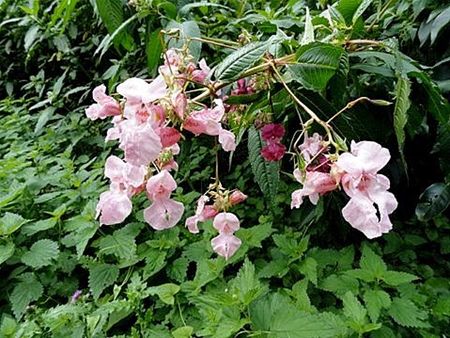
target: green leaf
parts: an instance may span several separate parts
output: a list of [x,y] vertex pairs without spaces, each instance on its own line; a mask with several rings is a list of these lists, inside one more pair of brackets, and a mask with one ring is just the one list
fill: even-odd
[[116,231],[111,235],[105,236],[99,240],[98,245],[100,249],[99,253],[104,254],[109,254],[114,255],[120,259],[127,260],[132,260],[136,255],[136,251],[137,247],[135,242],[135,238],[139,233],[142,228],[142,223],[132,223]]
[[299,265],[299,271],[307,277],[313,284],[317,285],[317,261],[311,257],[307,257],[306,259],[302,261]]
[[329,80],[333,77],[339,67],[341,57],[344,52],[342,48],[333,45],[314,43],[302,47],[296,52],[297,58],[296,64],[290,65],[288,68],[294,80],[301,83],[306,89],[321,91],[325,89]]
[[94,299],[98,299],[101,294],[105,288],[115,283],[119,275],[119,269],[117,266],[109,264],[100,263],[94,265],[89,268],[89,287],[94,297]]
[[162,301],[167,304],[172,305],[174,305],[174,300],[175,302],[174,295],[177,294],[180,290],[180,286],[172,283],[168,283],[153,287],[148,288],[148,292],[152,295],[157,295],[160,299]]
[[352,292],[347,291],[342,298],[343,304],[343,311],[344,315],[355,322],[361,326],[365,324],[366,320],[367,311]]
[[0,240],[0,265],[8,259],[14,254],[15,248],[14,242],[13,242],[10,240],[5,240],[7,241]]
[[280,294],[272,294],[250,304],[250,316],[253,326],[253,330],[258,330],[269,333],[271,338],[302,337],[302,338],[323,337],[331,337],[344,336],[347,331],[346,326],[339,317],[331,313],[311,314],[305,313],[297,310],[287,297]]
[[362,249],[362,255],[360,261],[360,268],[367,271],[371,273],[374,279],[378,278],[382,278],[387,270],[386,265],[380,256],[376,255],[367,245],[364,245]]
[[408,112],[410,105],[410,100],[409,98],[411,91],[410,81],[406,78],[402,76],[399,76],[396,86],[395,93],[396,91],[396,99],[394,111],[394,128],[397,140],[399,152],[405,169],[405,171],[407,167],[406,162],[403,151],[405,139],[405,131],[404,129],[408,120]]
[[38,25],[34,25],[30,27],[26,33],[24,39],[24,47],[26,51],[28,51],[38,37],[39,30],[39,26]]
[[246,258],[241,268],[238,273],[237,277],[232,280],[231,284],[233,292],[238,295],[239,299],[244,305],[248,305],[254,300],[260,297],[264,293],[266,292],[266,288],[260,283],[256,276],[255,272],[255,268],[253,264]]
[[17,214],[6,212],[4,216],[0,219],[0,236],[5,236],[9,235],[18,230],[21,226],[29,221],[25,219],[21,216]]
[[28,252],[22,255],[21,261],[25,264],[36,269],[41,267],[46,266],[51,264],[53,260],[57,258],[59,254],[59,249],[57,243],[48,239],[42,239],[33,244]]
[[54,227],[57,223],[57,220],[54,218],[50,218],[48,219],[42,220],[23,226],[22,230],[21,234],[22,233],[28,236],[32,236],[38,232],[50,229]]
[[420,328],[425,328],[430,327],[427,321],[427,314],[425,311],[421,310],[411,301],[407,299],[399,298],[393,298],[391,306],[388,311],[389,315],[393,318],[395,322],[402,326]]
[[216,80],[224,81],[225,80],[234,80],[238,79],[241,74],[253,66],[256,62],[260,60],[269,47],[270,40],[267,41],[250,43],[235,51],[226,57],[216,68],[214,73]]
[[337,4],[336,9],[341,13],[345,20],[348,24],[352,23],[352,21],[356,13],[362,2],[362,0],[339,0]]
[[382,278],[384,282],[392,286],[397,286],[402,284],[409,283],[413,281],[418,279],[418,277],[414,275],[405,272],[391,271],[387,271],[386,273],[385,271],[383,278]]
[[372,321],[375,322],[377,321],[380,315],[380,312],[382,308],[388,309],[391,304],[391,299],[389,295],[385,291],[381,290],[366,290],[363,297],[369,315]]
[[20,319],[27,307],[32,301],[36,301],[42,296],[43,292],[43,287],[41,283],[31,274],[27,274],[21,282],[17,283],[9,297],[12,309],[16,318]]
[[417,204],[415,212],[417,217],[420,221],[427,221],[437,216],[447,209],[450,203],[450,186],[443,183],[436,183],[431,185],[420,195],[419,199],[419,203]]
[[362,0],[360,4],[356,10],[353,15],[352,20],[353,25],[355,25],[356,22],[367,9],[371,4],[374,1],[372,0]]
[[351,290],[353,293],[358,293],[359,284],[358,280],[350,276],[342,275],[338,276],[333,274],[324,279],[320,285],[322,289],[335,293],[337,295],[342,295]]
[[306,6],[305,22],[304,31],[300,44],[302,45],[306,45],[315,41],[314,36],[314,28],[310,14],[309,8],[307,7]]
[[184,326],[172,331],[172,336],[175,338],[188,338],[192,336],[193,332],[193,327],[189,326]]
[[161,38],[161,29],[157,29],[153,31],[147,31],[146,42],[145,46],[147,58],[147,69],[150,74],[155,74],[157,68],[160,61],[163,48]]
[[165,28],[166,31],[173,30],[179,30],[180,35],[180,39],[171,38],[167,46],[170,48],[180,48],[184,46],[184,45],[188,45],[190,54],[194,57],[195,61],[199,59],[201,54],[202,44],[200,41],[193,40],[190,38],[201,38],[201,33],[200,29],[198,25],[195,21],[186,21],[181,23],[174,21],[170,21]]
[[248,131],[248,142],[249,158],[254,176],[255,180],[266,197],[274,203],[275,197],[278,191],[279,184],[279,174],[280,166],[279,162],[271,162],[264,160],[260,153],[263,143],[259,132],[252,126]]

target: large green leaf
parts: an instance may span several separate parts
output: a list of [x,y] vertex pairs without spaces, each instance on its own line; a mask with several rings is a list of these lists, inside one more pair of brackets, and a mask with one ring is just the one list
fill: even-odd
[[101,264],[96,264],[89,268],[89,286],[95,299],[98,299],[101,294],[105,288],[113,284],[117,279],[119,275],[119,270],[117,266],[109,264],[99,263]]
[[160,33],[161,29],[157,29],[152,31],[148,27],[146,38],[146,44],[145,46],[147,58],[147,64],[148,72],[153,75],[155,74],[157,68],[161,58],[161,54],[163,49]]
[[217,67],[214,72],[216,80],[233,80],[238,79],[241,74],[245,71],[252,67],[256,62],[260,60],[269,47],[269,42],[267,41],[260,42],[250,43],[228,55]]
[[51,264],[52,260],[56,259],[59,253],[58,243],[48,239],[43,239],[38,241],[32,245],[29,251],[24,254],[21,259],[23,263],[29,266],[34,268],[38,268],[49,265]]
[[313,43],[300,48],[296,54],[297,56],[297,60],[296,64],[290,65],[289,70],[293,79],[301,83],[305,88],[317,91],[321,91],[325,89],[329,80],[333,77],[339,67],[342,54],[345,53],[343,49],[337,46],[326,44]]
[[263,142],[258,131],[252,126],[248,131],[248,143],[249,157],[255,180],[266,197],[272,201],[273,201],[278,191],[279,174],[280,166],[279,162],[270,162],[265,160],[261,155],[261,149],[263,145]]
[[15,250],[15,246],[13,242],[10,240],[5,240],[7,241],[1,240],[0,241],[0,265],[12,256]]
[[25,274],[22,279],[23,280],[17,283],[9,297],[10,303],[15,316],[19,319],[23,314],[30,303],[37,300],[42,296],[43,292],[43,287],[41,283],[31,274]]
[[417,218],[421,221],[427,221],[440,214],[447,208],[450,203],[450,187],[443,183],[436,183],[431,185],[421,194],[420,199],[415,211]]
[[408,120],[408,112],[410,105],[410,101],[409,97],[411,92],[411,88],[409,80],[403,76],[399,76],[396,86],[395,93],[396,91],[396,101],[394,111],[394,128],[397,139],[399,152],[400,152],[401,158],[406,170],[406,163],[403,151],[405,139],[405,131],[404,129]]
[[18,230],[21,226],[29,221],[25,219],[21,216],[13,213],[8,212],[1,218],[0,219],[0,236],[5,236],[9,235]]
[[388,311],[389,315],[393,318],[395,322],[403,326],[410,327],[423,328],[430,327],[427,321],[427,313],[419,308],[411,301],[407,299],[399,298],[394,298],[390,307]]

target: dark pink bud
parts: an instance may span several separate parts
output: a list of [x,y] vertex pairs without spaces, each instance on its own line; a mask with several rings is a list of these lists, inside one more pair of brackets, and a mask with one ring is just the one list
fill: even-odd
[[277,161],[281,160],[285,153],[286,149],[286,147],[282,144],[278,142],[269,142],[266,146],[261,149],[261,154],[266,161]]
[[238,190],[236,190],[230,195],[229,199],[231,204],[234,205],[238,204],[246,200],[247,199],[247,195]]
[[218,213],[218,212],[213,205],[205,205],[201,215],[205,220],[214,218]]
[[266,141],[278,141],[284,136],[285,132],[285,131],[284,127],[280,124],[275,123],[271,123],[264,126],[261,130],[261,137]]

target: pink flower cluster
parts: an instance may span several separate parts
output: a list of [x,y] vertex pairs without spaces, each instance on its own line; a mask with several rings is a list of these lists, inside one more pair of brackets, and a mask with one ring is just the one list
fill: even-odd
[[272,123],[264,126],[261,130],[261,135],[262,139],[267,143],[261,150],[261,154],[266,161],[277,161],[281,160],[284,155],[286,151],[286,147],[281,143],[281,139],[282,139],[285,133],[285,128],[280,124]]
[[223,127],[225,109],[222,100],[216,99],[213,107],[203,107],[199,110],[195,109],[198,103],[188,101],[185,91],[190,82],[207,84],[210,70],[205,61],[201,60],[197,68],[189,56],[174,50],[168,50],[164,55],[165,62],[159,69],[159,74],[151,83],[139,78],[130,78],[117,86],[117,92],[123,98],[119,100],[107,95],[105,85],[100,85],[93,90],[93,98],[95,103],[86,109],[86,116],[92,120],[112,117],[113,127],[107,131],[106,140],[118,140],[120,149],[125,153],[123,159],[113,155],[108,158],[105,165],[105,176],[110,179],[110,189],[101,194],[97,207],[97,217],[100,217],[100,223],[108,225],[122,223],[132,212],[132,197],[145,190],[151,205],[144,210],[144,219],[156,230],[171,228],[179,222],[184,212],[183,204],[172,199],[171,195],[178,185],[169,171],[179,169],[174,157],[180,150],[178,143],[182,136],[180,130],[186,129],[196,135],[204,134],[216,136],[225,151],[233,151],[236,146],[234,134]]
[[298,208],[302,203],[304,197],[308,197],[312,204],[317,204],[319,196],[336,189],[341,185],[346,194],[351,198],[342,211],[343,217],[351,226],[360,231],[369,239],[377,237],[392,230],[392,224],[388,216],[397,208],[397,201],[393,194],[387,191],[390,186],[389,179],[385,176],[377,173],[388,163],[390,156],[389,151],[377,143],[369,141],[351,142],[351,151],[340,154],[335,161],[331,161],[332,156],[324,153],[328,149],[319,134],[315,134],[311,137],[306,137],[304,142],[300,147],[301,154],[308,164],[304,171],[295,168],[294,177],[304,186],[292,193],[291,208]]

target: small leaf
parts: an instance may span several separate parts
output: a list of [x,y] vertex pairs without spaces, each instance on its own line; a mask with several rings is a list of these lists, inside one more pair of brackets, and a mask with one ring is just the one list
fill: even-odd
[[172,305],[174,305],[174,300],[175,302],[174,295],[177,294],[180,290],[180,286],[172,283],[167,283],[155,287],[151,287],[147,290],[151,295],[155,295],[156,294],[160,299],[162,301],[167,304]]
[[160,33],[161,29],[157,29],[151,32],[147,31],[146,44],[147,67],[149,73],[154,74],[157,68],[161,58],[161,54],[163,49]]
[[50,229],[54,227],[57,223],[57,220],[54,218],[50,218],[48,219],[42,220],[23,226],[21,233],[26,234],[24,235],[30,236],[35,234],[38,232]]
[[50,265],[52,261],[58,257],[59,251],[58,244],[55,242],[48,239],[42,239],[33,244],[28,252],[22,255],[21,261],[25,264],[36,269],[45,266]]
[[405,140],[405,131],[404,129],[408,120],[408,112],[410,105],[410,100],[409,98],[411,91],[410,81],[402,76],[399,76],[396,86],[395,93],[396,91],[396,99],[394,111],[394,128],[397,140],[399,152],[405,169],[405,171],[407,167],[406,162],[403,151]]
[[18,230],[21,226],[29,221],[25,219],[21,216],[17,214],[6,212],[4,216],[0,219],[0,236],[5,236],[9,235]]
[[237,277],[231,281],[231,285],[234,293],[238,295],[239,299],[244,305],[248,305],[254,300],[260,297],[264,293],[266,292],[266,288],[261,284],[256,276],[255,272],[255,268],[253,264],[246,258],[241,268],[238,273]]
[[390,309],[388,311],[389,315],[393,318],[395,322],[402,326],[420,328],[425,328],[430,327],[427,321],[427,314],[425,311],[421,310],[411,301],[407,299],[399,298],[394,298],[391,305]]
[[36,301],[42,296],[43,292],[43,286],[32,274],[28,274],[21,282],[17,283],[15,287],[9,297],[12,309],[17,319],[21,318],[27,307],[32,301]]
[[0,265],[8,259],[13,255],[15,250],[15,246],[13,242],[11,240],[3,241],[0,240]]
[[166,31],[177,29],[180,31],[180,39],[170,39],[168,46],[170,48],[180,48],[184,46],[184,45],[188,45],[190,54],[194,57],[197,61],[200,57],[202,47],[202,43],[199,41],[193,40],[190,38],[201,38],[201,33],[200,29],[198,25],[195,21],[186,21],[181,23],[174,21],[170,21],[165,28]]
[[109,264],[100,263],[93,266],[89,268],[89,286],[95,299],[98,299],[101,294],[105,288],[113,284],[117,279],[119,275],[119,270],[117,266]]
[[189,326],[184,326],[172,331],[172,336],[175,338],[188,338],[192,336],[193,331],[193,327]]
[[361,304],[354,294],[349,291],[342,297],[343,305],[344,305],[343,312],[345,316],[351,319],[360,325],[364,325],[366,321],[367,310]]
[[450,203],[450,187],[443,183],[436,183],[431,185],[420,195],[419,199],[420,201],[417,206],[415,211],[417,218],[421,221],[427,221],[437,216],[447,209]]
[[313,284],[317,285],[317,261],[310,257],[307,257],[306,259],[302,261],[299,265],[299,271],[307,277]]
[[413,281],[418,279],[418,277],[414,275],[405,272],[391,271],[387,271],[386,273],[385,271],[383,278],[382,278],[385,283],[390,285],[393,286],[397,286],[402,284],[409,283]]
[[353,15],[352,20],[353,26],[361,16],[367,9],[371,4],[374,1],[372,0],[362,0],[362,1]]
[[380,256],[376,255],[367,245],[364,245],[362,249],[362,256],[360,260],[360,265],[361,269],[365,270],[371,273],[374,278],[382,278],[387,270],[386,265]]
[[35,41],[38,36],[39,31],[39,27],[38,25],[34,25],[30,27],[26,33],[24,39],[24,47],[27,52]]
[[381,309],[384,308],[386,309],[390,307],[391,303],[390,296],[385,291],[379,290],[366,290],[363,297],[370,317],[373,322],[375,322],[379,319]]
[[300,43],[301,45],[305,45],[315,41],[314,38],[314,28],[310,14],[309,8],[307,7],[306,6],[305,23],[304,28],[304,32]]

